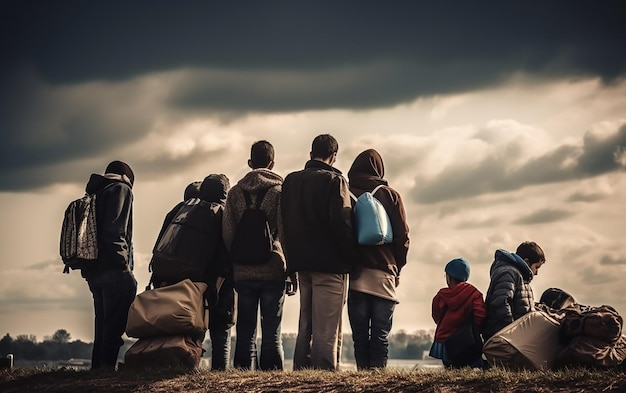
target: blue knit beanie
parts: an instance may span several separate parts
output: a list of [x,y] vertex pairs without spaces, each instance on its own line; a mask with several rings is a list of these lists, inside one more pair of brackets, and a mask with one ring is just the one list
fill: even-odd
[[445,268],[445,272],[452,278],[459,281],[464,282],[468,280],[470,273],[470,267],[469,262],[462,258],[456,258],[447,263]]

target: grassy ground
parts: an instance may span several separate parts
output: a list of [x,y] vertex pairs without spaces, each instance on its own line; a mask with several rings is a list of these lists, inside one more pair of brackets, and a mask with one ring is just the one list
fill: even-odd
[[179,370],[100,372],[78,371],[65,368],[40,368],[36,369],[17,369],[0,371],[0,392],[6,393],[19,392],[33,393],[46,392],[64,392],[68,393],[97,392],[115,393],[120,392],[247,392],[251,393],[264,392],[335,392],[339,393],[348,392],[626,392],[626,376],[623,370],[596,371],[581,369],[558,371],[509,371],[498,369],[483,371],[465,369],[452,371],[434,370],[400,371],[392,370],[365,372],[350,371],[332,372],[313,371],[261,372],[243,372],[239,371],[213,372],[203,369],[185,372]]

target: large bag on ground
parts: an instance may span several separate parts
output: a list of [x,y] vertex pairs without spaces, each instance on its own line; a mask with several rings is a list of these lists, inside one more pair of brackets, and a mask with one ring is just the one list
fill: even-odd
[[152,281],[157,284],[162,283],[175,283],[188,278],[196,282],[207,280],[206,271],[208,262],[212,259],[222,240],[221,221],[222,210],[220,204],[204,201],[199,198],[189,198],[178,210],[157,241],[153,250],[153,256],[151,261]]
[[124,367],[133,369],[144,368],[162,368],[166,367],[179,368],[187,368],[192,369],[199,365],[202,353],[202,349],[201,342],[185,335],[177,335],[173,336],[161,336],[157,337],[141,338],[130,347],[125,354],[124,359]]
[[624,362],[626,355],[626,339],[622,334],[623,319],[613,307],[607,305],[597,306],[588,306],[576,304],[561,310],[564,314],[561,324],[561,339],[564,346],[557,356],[558,367],[575,366],[584,366],[605,368],[617,366]]
[[598,306],[588,306],[577,304],[560,310],[566,314],[562,322],[562,334],[566,339],[578,336],[585,336],[597,338],[602,340],[609,344],[614,344],[621,338],[623,322],[622,316],[611,306],[606,305]]
[[626,358],[626,337],[622,336],[613,344],[608,344],[602,339],[586,336],[575,336],[557,355],[556,362],[559,367],[570,367],[583,366],[605,368],[616,367],[623,363]]
[[486,341],[483,347],[483,352],[488,362],[493,366],[499,366],[516,369],[550,369],[554,364],[556,355],[560,348],[559,339],[560,324],[543,311],[531,311],[513,322],[499,331]]
[[390,219],[383,205],[374,195],[383,185],[379,185],[370,192],[364,192],[357,199],[351,192],[351,197],[355,200],[355,204],[353,208],[358,244],[363,245],[381,245],[393,242],[393,232]]
[[176,284],[145,291],[137,295],[129,309],[126,333],[129,337],[141,338],[168,335],[190,335],[194,336],[204,334],[208,327],[208,316],[204,294],[207,288],[207,284],[186,279]]
[[273,247],[274,238],[272,234],[266,214],[261,208],[261,204],[268,189],[264,189],[257,192],[254,206],[249,192],[243,191],[244,196],[246,203],[246,207],[237,225],[230,251],[230,258],[233,263],[244,265],[261,265],[266,263],[270,258]]

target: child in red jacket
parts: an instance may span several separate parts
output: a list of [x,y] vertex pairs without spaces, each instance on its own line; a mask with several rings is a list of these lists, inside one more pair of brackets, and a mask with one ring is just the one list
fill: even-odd
[[486,309],[482,293],[471,284],[467,283],[470,272],[469,262],[462,258],[456,258],[447,263],[445,270],[447,287],[439,290],[432,302],[432,316],[437,326],[433,344],[430,351],[430,356],[441,360],[446,368],[469,366],[483,368],[482,358],[478,357],[467,364],[451,364],[444,346],[445,340],[454,332],[466,323],[470,315],[473,316],[475,325],[480,329],[486,316]]

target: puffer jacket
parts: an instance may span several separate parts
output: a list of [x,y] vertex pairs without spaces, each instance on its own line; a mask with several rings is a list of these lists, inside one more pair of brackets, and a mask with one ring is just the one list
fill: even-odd
[[236,263],[232,263],[233,277],[235,281],[250,280],[286,280],[286,262],[282,246],[284,239],[284,235],[280,205],[280,198],[283,180],[281,176],[268,169],[260,168],[249,172],[230,190],[227,199],[222,223],[224,242],[229,252],[233,242],[238,224],[246,208],[246,202],[243,191],[250,193],[252,201],[256,201],[256,194],[262,190],[267,190],[260,208],[265,212],[271,232],[274,236],[273,248],[271,256],[267,263],[260,265],[241,265]]
[[308,160],[304,169],[287,175],[283,184],[281,199],[281,206],[285,236],[284,248],[286,252],[288,272],[308,271],[341,274],[349,273],[356,258],[355,240],[351,220],[351,202],[347,182],[338,169],[318,160]]
[[357,245],[358,260],[357,265],[381,270],[398,277],[402,268],[406,265],[409,246],[409,230],[406,220],[406,215],[400,194],[388,185],[387,181],[383,179],[384,173],[384,165],[380,155],[375,149],[369,149],[359,154],[353,163],[348,173],[350,191],[358,198],[363,192],[370,192],[379,185],[384,185],[375,193],[375,198],[381,202],[390,219],[393,232],[393,243],[381,245]]
[[129,262],[132,258],[132,232],[133,228],[132,215],[132,209],[133,199],[132,186],[127,177],[116,174],[108,173],[103,175],[97,174],[92,174],[86,186],[86,193],[91,194],[96,194],[96,220],[98,240],[98,262],[94,267],[81,269],[82,277],[88,277],[92,272],[103,269],[119,269],[124,270],[129,269]]
[[433,299],[432,304],[432,317],[437,325],[434,340],[436,342],[444,342],[451,334],[464,325],[472,314],[476,327],[481,328],[486,316],[486,311],[482,293],[471,284],[464,281],[453,286],[440,289]]
[[501,329],[520,317],[533,310],[534,306],[534,296],[530,283],[533,277],[533,273],[525,261],[516,254],[499,249],[495,253],[494,261],[490,269],[490,275],[491,279],[485,301],[487,308],[487,316],[483,336],[487,339]]

